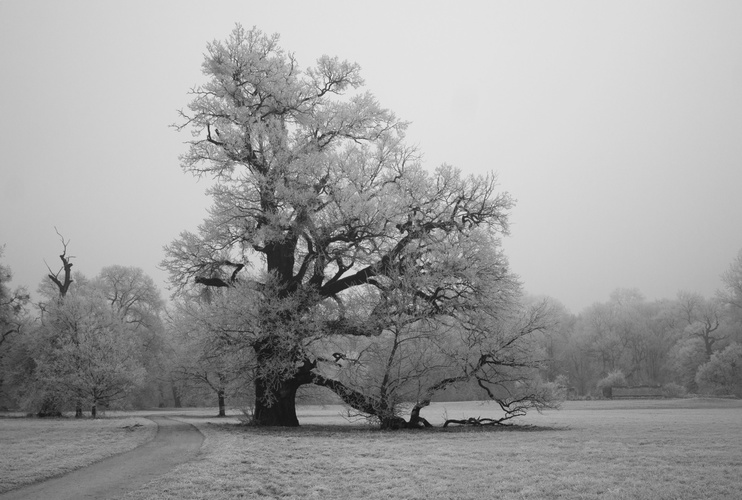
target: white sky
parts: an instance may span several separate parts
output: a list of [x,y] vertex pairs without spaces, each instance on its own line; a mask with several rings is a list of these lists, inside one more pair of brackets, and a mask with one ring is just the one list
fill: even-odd
[[210,201],[202,194],[206,186],[180,171],[178,158],[189,135],[167,127],[177,120],[176,110],[188,105],[187,89],[203,81],[200,66],[207,41],[226,38],[236,22],[281,34],[283,48],[294,52],[304,68],[324,53],[359,62],[369,90],[400,117],[410,121],[409,142],[419,145],[430,168],[446,161],[468,172],[499,171],[500,185],[519,201],[512,214],[512,235],[503,241],[513,269],[520,276],[528,293],[552,295],[576,313],[619,287],[637,287],[650,299],[672,297],[682,288],[710,295],[721,286],[719,277],[742,247],[742,1],[546,1],[542,2],[456,1],[194,1],[0,0],[0,244],[7,244],[2,261],[14,270],[13,284],[35,289],[46,273],[45,260],[56,272],[60,245],[54,226],[69,240],[76,269],[91,277],[108,264],[140,266],[165,289],[165,273],[157,269],[165,244],[202,221]]

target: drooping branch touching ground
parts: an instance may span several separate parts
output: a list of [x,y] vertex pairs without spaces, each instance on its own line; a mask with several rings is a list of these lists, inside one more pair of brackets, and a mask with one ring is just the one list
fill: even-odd
[[398,416],[391,414],[386,416],[383,410],[385,406],[383,402],[377,398],[363,394],[346,386],[342,382],[325,377],[319,374],[313,374],[313,381],[314,384],[328,388],[337,394],[343,401],[346,404],[355,410],[369,416],[378,418],[381,422],[382,428],[389,429],[418,428],[423,427],[431,427],[431,424],[425,419],[419,416],[420,408],[413,409],[413,412],[409,422]]

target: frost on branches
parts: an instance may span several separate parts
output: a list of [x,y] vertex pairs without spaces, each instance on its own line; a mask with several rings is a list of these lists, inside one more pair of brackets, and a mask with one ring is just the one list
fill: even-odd
[[[192,304],[192,323],[201,325],[224,352],[245,352],[243,369],[253,375],[255,399],[255,422],[264,425],[298,426],[294,399],[299,386],[313,384],[329,388],[358,412],[378,419],[384,427],[421,425],[419,412],[437,392],[458,384],[477,383],[508,410],[548,406],[551,395],[538,384],[529,334],[545,326],[545,310],[521,308],[519,285],[500,249],[499,236],[506,233],[511,197],[496,190],[495,175],[467,176],[446,164],[431,172],[423,168],[417,150],[404,144],[405,125],[362,88],[358,65],[323,55],[312,68],[301,69],[293,55],[280,49],[277,36],[237,26],[226,41],[209,43],[203,66],[206,83],[191,90],[192,99],[176,128],[190,130],[194,136],[181,160],[184,171],[212,178],[213,207],[196,233],[185,232],[166,249],[165,265],[182,300]],[[409,422],[398,414],[406,403],[414,409]]]

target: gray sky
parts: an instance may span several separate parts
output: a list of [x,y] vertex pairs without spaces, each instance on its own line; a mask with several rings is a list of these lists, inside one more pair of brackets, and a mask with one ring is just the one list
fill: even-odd
[[226,38],[236,22],[281,34],[282,44],[305,68],[324,53],[359,62],[369,90],[400,117],[412,122],[407,139],[419,146],[430,169],[445,161],[469,172],[498,171],[501,186],[519,201],[512,214],[512,235],[504,240],[506,253],[529,293],[552,295],[576,313],[619,287],[637,287],[650,299],[672,297],[682,288],[710,295],[721,286],[719,277],[742,246],[742,1],[501,2],[497,1],[340,2],[196,1],[0,0],[0,244],[6,243],[4,261],[14,272],[13,284],[35,288],[46,273],[45,260],[56,272],[60,245],[54,226],[68,239],[76,268],[90,277],[111,263],[142,267],[165,290],[165,273],[157,269],[165,246],[182,230],[195,228],[206,215],[205,185],[180,171],[178,157],[190,135],[168,128],[188,102],[188,88],[203,81],[200,68],[207,41]]

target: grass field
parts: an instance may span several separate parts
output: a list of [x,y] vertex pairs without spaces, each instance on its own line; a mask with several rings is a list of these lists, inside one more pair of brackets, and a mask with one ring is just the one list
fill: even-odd
[[0,418],[0,493],[20,486],[65,473],[90,464],[103,458],[130,450],[151,439],[156,431],[156,425],[150,420],[134,417],[119,418],[87,419],[82,420],[70,418],[50,419]]
[[[537,499],[735,499],[742,498],[742,400],[684,399],[680,400],[567,402],[562,410],[526,416],[520,423],[533,426],[507,430],[494,428],[379,432],[343,419],[337,407],[303,407],[300,412],[301,428],[269,430],[238,426],[236,417],[221,419],[206,416],[210,411],[180,412],[174,417],[194,424],[207,436],[198,459],[183,465],[126,498],[147,499],[312,498],[323,499],[478,499],[499,497]],[[475,403],[433,404],[423,415],[438,424],[447,418],[491,415],[492,410]],[[50,433],[46,439],[53,444],[57,438]],[[0,419],[3,436],[6,422]]]

